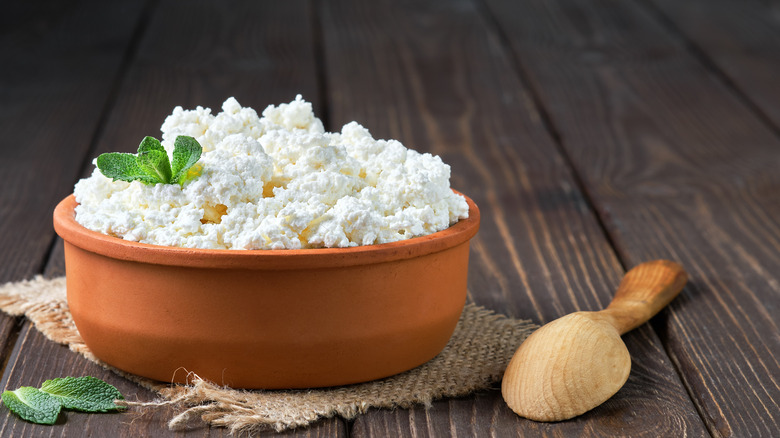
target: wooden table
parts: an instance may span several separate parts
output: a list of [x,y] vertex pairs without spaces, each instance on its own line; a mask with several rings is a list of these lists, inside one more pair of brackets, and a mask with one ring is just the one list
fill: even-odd
[[[292,100],[298,92],[311,101],[329,131],[357,119],[378,138],[395,138],[412,148],[440,155],[452,168],[452,185],[472,197],[482,209],[482,228],[473,242],[469,275],[470,300],[504,314],[543,323],[575,310],[605,307],[626,268],[653,258],[678,260],[690,272],[691,282],[667,310],[624,338],[633,357],[633,370],[625,387],[604,405],[574,420],[545,425],[518,418],[505,406],[497,389],[435,403],[431,409],[374,410],[352,421],[329,419],[289,436],[711,436],[780,437],[780,5],[756,0],[613,0],[267,1],[50,0],[6,3],[0,18],[0,282],[63,274],[62,248],[51,227],[51,210],[92,167],[92,158],[105,151],[134,151],[143,135],[158,135],[161,122],[175,105],[218,108],[229,95],[254,108]],[[2,388],[41,384],[44,379],[68,375],[92,375],[112,382],[130,399],[151,400],[154,395],[43,338],[27,321],[1,315]],[[64,423],[49,427],[25,422],[1,409],[1,436],[225,436],[224,429],[201,427],[173,434],[164,426],[172,411],[94,415],[68,412]]]

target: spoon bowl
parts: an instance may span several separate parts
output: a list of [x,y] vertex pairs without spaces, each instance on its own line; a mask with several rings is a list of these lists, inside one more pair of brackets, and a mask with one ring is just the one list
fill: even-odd
[[631,357],[622,339],[621,335],[646,322],[678,295],[687,281],[687,276],[681,266],[671,261],[657,260],[638,265],[627,273],[620,285],[614,299],[606,309],[598,312],[575,312],[547,324],[528,337],[513,356],[505,372],[502,384],[502,394],[509,407],[519,415],[537,421],[561,421],[580,415],[603,403],[618,391],[626,382],[631,368]]

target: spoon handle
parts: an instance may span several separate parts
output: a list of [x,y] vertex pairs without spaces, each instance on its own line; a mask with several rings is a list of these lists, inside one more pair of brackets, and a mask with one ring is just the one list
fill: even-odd
[[680,293],[687,281],[687,274],[679,264],[666,260],[655,260],[638,265],[627,272],[620,284],[614,298],[606,309],[598,312],[604,316],[608,316],[611,324],[616,328],[621,335],[635,328],[649,320]]

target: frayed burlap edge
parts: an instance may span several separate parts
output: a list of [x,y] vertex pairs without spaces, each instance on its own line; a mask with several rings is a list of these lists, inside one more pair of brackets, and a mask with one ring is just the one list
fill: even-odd
[[93,355],[80,336],[68,310],[65,278],[45,279],[39,276],[31,280],[0,285],[0,309],[11,315],[25,315],[43,335],[55,342],[63,344],[92,361],[160,394],[161,399],[149,403],[125,402],[128,406],[153,407],[172,405],[180,411],[167,425],[173,430],[183,429],[199,420],[213,426],[226,427],[231,433],[256,432],[271,428],[277,431],[306,426],[320,419],[336,416],[351,419],[371,408],[406,408],[416,405],[428,406],[436,399],[461,396],[490,387],[500,379],[514,351],[536,327],[529,322],[508,318],[472,304],[466,306],[451,341],[438,356],[420,367],[388,378],[361,384],[313,390],[261,391],[238,390],[216,385],[192,375],[192,385],[174,385],[161,383],[123,372],[104,363]]

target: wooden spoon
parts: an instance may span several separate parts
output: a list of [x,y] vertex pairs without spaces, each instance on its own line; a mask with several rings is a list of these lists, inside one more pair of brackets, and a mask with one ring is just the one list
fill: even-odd
[[525,340],[513,356],[504,374],[502,386],[503,398],[511,409],[519,415],[533,420],[547,422],[565,420],[584,413],[606,401],[622,387],[628,378],[631,366],[631,357],[620,336],[646,322],[678,295],[687,281],[687,275],[679,264],[664,260],[657,260],[640,264],[629,271],[622,280],[614,298],[606,309],[598,312],[575,312],[544,325]]

